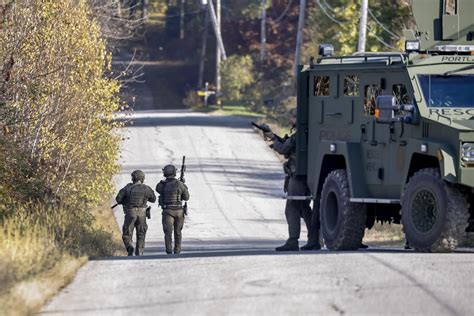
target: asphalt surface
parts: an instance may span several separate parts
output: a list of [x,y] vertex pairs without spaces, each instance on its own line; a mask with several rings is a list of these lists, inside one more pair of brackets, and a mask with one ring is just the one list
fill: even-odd
[[[306,253],[277,253],[272,250],[282,243],[288,234],[284,217],[284,200],[280,199],[283,177],[281,164],[273,153],[250,127],[247,119],[232,117],[219,117],[187,112],[136,112],[133,117],[134,124],[125,128],[121,159],[122,171],[116,178],[117,188],[129,182],[131,170],[142,169],[146,174],[146,183],[154,188],[161,177],[161,168],[168,163],[180,165],[182,156],[186,155],[188,168],[186,179],[191,195],[188,217],[183,232],[183,251],[181,255],[165,256],[159,209],[154,204],[148,230],[145,257],[115,257],[92,261],[80,270],[74,281],[43,309],[42,314],[79,314],[102,315],[112,314],[209,315],[248,315],[313,314],[328,315],[359,314],[474,315],[474,257],[472,253],[436,254],[419,254],[394,248],[370,248],[364,251],[335,253],[325,250]],[[124,222],[121,209],[115,212],[120,225]],[[306,239],[303,231],[301,245]]]

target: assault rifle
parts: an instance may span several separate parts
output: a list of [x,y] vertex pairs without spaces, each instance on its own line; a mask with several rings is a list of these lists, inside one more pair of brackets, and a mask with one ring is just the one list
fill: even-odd
[[254,122],[251,122],[252,125],[263,132],[264,134],[267,133],[272,133],[275,139],[280,142],[282,143],[286,141],[289,137],[287,134],[283,137],[281,137],[273,133],[269,126],[265,124],[260,125]]
[[[186,170],[185,159],[187,157],[183,156],[179,180],[184,183],[185,183],[185,179],[184,174]],[[185,202],[183,208],[185,217],[186,216],[188,215],[188,209],[187,202]]]

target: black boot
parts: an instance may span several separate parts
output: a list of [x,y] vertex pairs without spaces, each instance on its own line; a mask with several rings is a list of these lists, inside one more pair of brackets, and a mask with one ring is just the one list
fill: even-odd
[[275,248],[276,251],[299,251],[298,241],[297,240],[293,240],[289,239],[284,245]]
[[408,240],[406,240],[404,248],[405,250],[409,250],[412,249]]
[[127,249],[128,256],[133,256],[134,251],[134,247],[132,246],[128,246]]
[[312,243],[308,242],[308,243],[300,248],[300,250],[304,251],[308,251],[321,250],[321,245],[318,243]]

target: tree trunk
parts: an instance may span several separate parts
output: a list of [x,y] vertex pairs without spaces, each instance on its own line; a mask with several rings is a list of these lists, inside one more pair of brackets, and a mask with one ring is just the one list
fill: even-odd
[[184,16],[185,4],[185,0],[180,0],[180,39],[183,40],[184,38]]
[[261,0],[261,35],[260,54],[260,59],[261,63],[263,63],[265,59],[266,47],[266,0]]
[[[221,54],[222,52],[218,43],[216,46],[216,102],[220,107],[221,103],[220,101],[221,81],[220,67],[221,59]],[[216,0],[216,23],[217,29],[220,31],[218,32],[221,36],[221,0]],[[211,1],[213,0],[208,0]]]

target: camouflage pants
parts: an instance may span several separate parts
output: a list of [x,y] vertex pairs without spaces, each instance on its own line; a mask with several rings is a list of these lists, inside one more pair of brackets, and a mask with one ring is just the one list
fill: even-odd
[[[315,234],[315,223],[312,223],[312,211],[310,205],[310,201],[298,200],[287,200],[286,204],[285,213],[286,219],[288,224],[289,236],[287,243],[292,244],[298,244],[298,240],[300,236],[301,226],[301,217],[304,221],[308,231],[308,242],[311,243],[317,240]],[[309,194],[309,190],[307,186],[305,177],[294,176],[289,178],[288,187],[288,196],[306,196]],[[317,216],[319,222],[319,213]]]
[[165,239],[166,254],[172,253],[172,236],[174,231],[174,253],[181,253],[181,242],[182,236],[181,232],[184,224],[184,213],[183,209],[175,209],[177,210],[165,209],[162,214],[162,222]]
[[135,255],[143,255],[145,243],[145,238],[148,226],[147,227],[146,219],[145,208],[132,208],[125,211],[125,218],[122,230],[123,234],[122,235],[123,242],[127,250],[131,246],[133,247],[132,241],[133,237],[133,232],[136,227],[136,240]]

